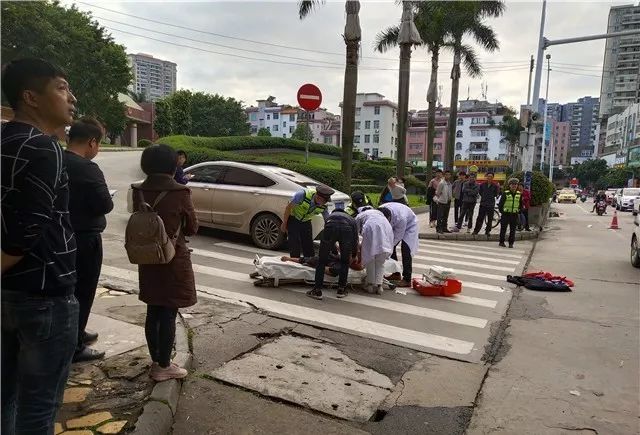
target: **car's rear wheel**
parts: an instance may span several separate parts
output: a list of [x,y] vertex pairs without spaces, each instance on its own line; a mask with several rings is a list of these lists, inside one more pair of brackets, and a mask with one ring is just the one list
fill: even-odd
[[639,242],[635,234],[632,236],[631,247],[630,257],[631,259],[631,263],[634,267],[639,268],[640,268],[640,249]]
[[266,213],[256,217],[252,223],[251,228],[251,235],[253,243],[259,248],[273,250],[277,249],[283,245],[286,236],[280,229],[282,222],[280,218],[270,213]]

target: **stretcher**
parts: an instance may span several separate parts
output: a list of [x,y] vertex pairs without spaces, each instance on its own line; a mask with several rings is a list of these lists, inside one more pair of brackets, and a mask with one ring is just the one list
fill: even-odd
[[[254,281],[254,286],[269,287],[279,287],[280,285],[295,284],[306,284],[313,285],[315,282],[315,268],[288,261],[282,261],[280,257],[261,257],[257,254],[254,260],[255,270],[250,276]],[[366,270],[357,271],[349,268],[347,283],[351,286],[362,286],[365,282],[366,274]],[[402,269],[400,263],[389,258],[384,264],[384,277],[397,273],[401,273]],[[337,287],[338,281],[338,277],[325,274],[324,281],[325,286],[330,287]],[[382,285],[391,290],[395,289],[395,285],[384,278]]]

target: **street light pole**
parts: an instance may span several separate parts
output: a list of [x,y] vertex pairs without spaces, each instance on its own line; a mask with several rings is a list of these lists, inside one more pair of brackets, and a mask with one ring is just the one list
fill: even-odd
[[549,87],[550,72],[551,70],[550,65],[550,61],[551,55],[547,53],[546,57],[548,65],[547,72],[547,78],[545,98],[545,106],[543,118],[543,131],[542,138],[541,151],[540,170],[543,171],[543,167],[545,159],[546,145],[546,140],[548,111],[549,99],[548,101]]

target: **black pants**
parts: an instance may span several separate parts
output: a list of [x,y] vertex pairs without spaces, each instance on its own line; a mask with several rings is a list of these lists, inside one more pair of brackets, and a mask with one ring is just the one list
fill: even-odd
[[430,205],[429,218],[430,222],[434,222],[437,221],[437,215],[438,205],[437,201],[436,201],[432,199]]
[[454,221],[457,222],[458,222],[459,217],[461,209],[463,204],[461,199],[454,199]]
[[450,202],[445,204],[438,203],[438,215],[436,231],[441,232],[447,230],[447,225],[450,209]]
[[507,226],[509,226],[509,236],[508,241],[510,246],[514,245],[516,231],[518,220],[518,213],[502,213],[501,218],[500,239],[500,243],[504,243],[507,229]]
[[298,258],[302,256],[307,257],[312,257],[315,255],[315,251],[313,242],[312,227],[311,221],[302,222],[291,215],[288,220],[288,241],[290,253],[290,256],[294,258]]
[[494,210],[493,206],[486,206],[480,205],[479,211],[474,230],[474,233],[479,233],[482,228],[484,222],[486,216],[487,219],[487,225],[485,231],[486,234],[489,235],[491,231],[493,222]]
[[[406,242],[402,241],[401,244],[401,251],[403,267],[403,280],[410,283],[412,278],[412,257],[410,249]],[[396,261],[398,260],[396,250],[397,245],[396,245],[390,258]]]
[[145,334],[152,361],[157,363],[164,368],[169,367],[171,360],[171,355],[175,338],[175,323],[178,310],[177,308],[154,305],[147,305],[147,314],[145,324]]
[[523,227],[528,230],[530,229],[529,226],[529,209],[523,209],[521,212],[522,220],[520,223],[520,227]]
[[77,281],[74,293],[79,305],[78,336],[77,351],[81,351],[85,347],[82,340],[95,296],[101,270],[103,256],[102,239],[100,234],[88,234],[76,233],[76,240],[77,246],[76,265]]
[[467,221],[467,225],[470,230],[473,225],[473,216],[476,203],[462,203],[461,211],[457,221],[457,228],[461,229],[465,220]]
[[333,226],[329,224],[325,226],[322,235],[320,246],[318,262],[315,275],[315,289],[321,289],[323,285],[325,272],[325,268],[329,263],[329,256],[337,241],[340,249],[340,264],[338,284],[341,288],[346,286],[348,276],[350,260],[353,250],[357,248],[353,246],[354,235],[351,227],[340,225]]

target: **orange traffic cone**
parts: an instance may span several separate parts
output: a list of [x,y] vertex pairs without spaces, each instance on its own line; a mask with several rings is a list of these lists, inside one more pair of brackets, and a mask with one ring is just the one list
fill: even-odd
[[610,229],[619,229],[618,222],[617,214],[617,210],[614,210],[614,213],[611,224],[609,228]]

